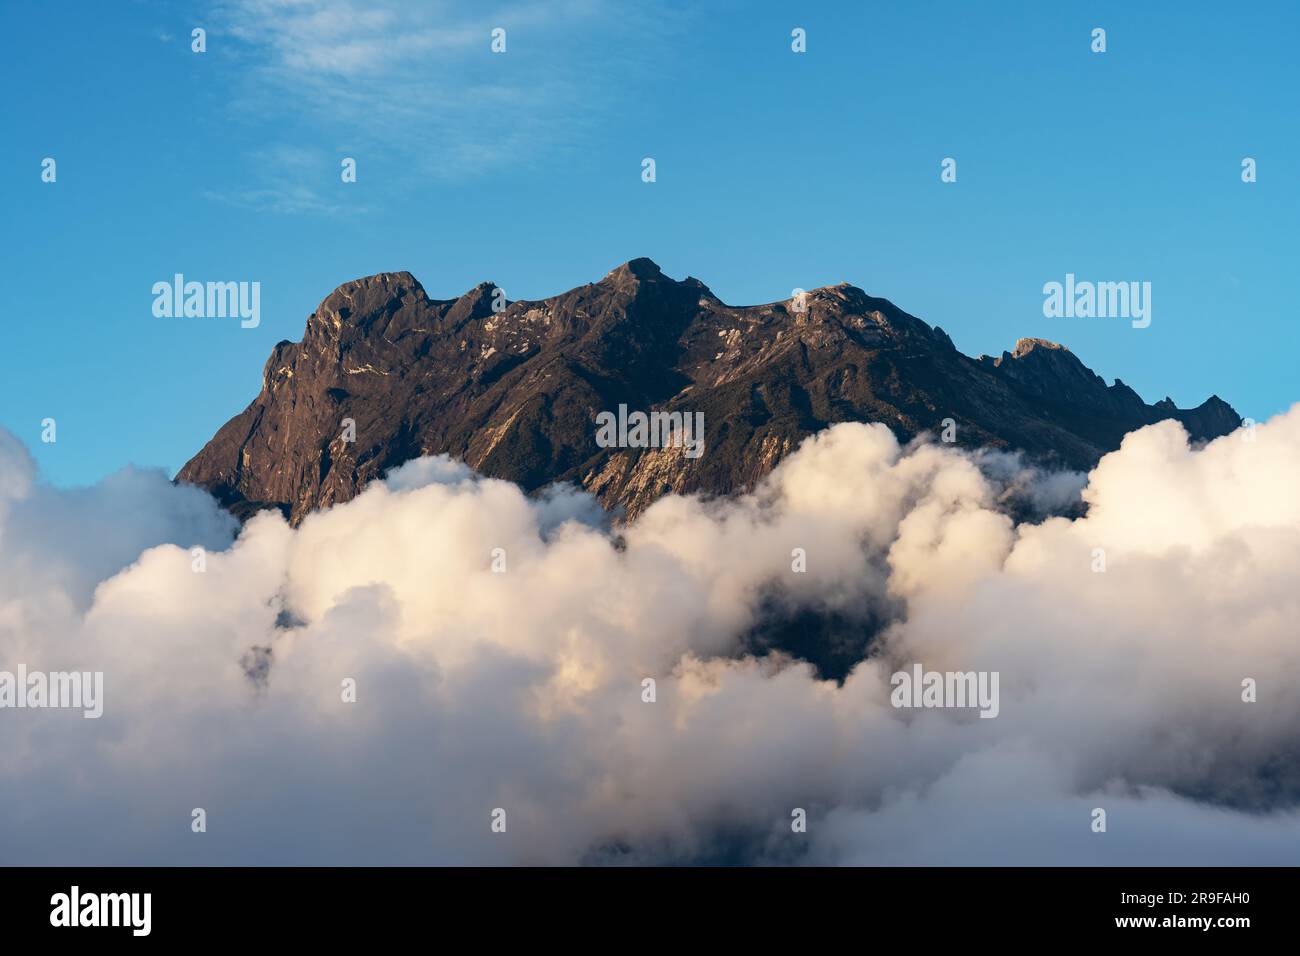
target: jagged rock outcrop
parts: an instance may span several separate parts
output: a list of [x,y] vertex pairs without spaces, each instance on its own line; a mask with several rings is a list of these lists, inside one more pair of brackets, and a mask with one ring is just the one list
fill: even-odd
[[[955,420],[959,444],[1019,449],[1045,464],[1088,469],[1129,431],[1164,418],[1177,418],[1197,440],[1216,437],[1237,427],[1239,416],[1217,396],[1188,411],[1167,401],[1150,406],[1119,380],[1109,386],[1062,346],[1039,339],[1021,339],[1012,352],[972,359],[957,351],[944,332],[849,284],[812,290],[803,301],[741,307],[725,305],[699,279],[672,280],[648,259],[634,259],[595,282],[545,300],[507,302],[490,282],[452,300],[431,300],[409,272],[388,273],[344,283],[309,317],[302,342],[279,342],[265,365],[262,392],[183,468],[176,478],[206,487],[237,514],[278,506],[296,523],[313,509],[348,500],[386,470],[422,454],[448,453],[490,476],[508,478],[531,490],[557,480],[575,482],[595,493],[607,508],[636,513],[666,492],[730,493],[750,488],[810,433],[844,420],[885,422],[903,440]],[[680,448],[601,448],[596,441],[596,415],[624,404],[631,410],[704,412],[705,451],[693,459]],[[355,421],[355,442],[344,441],[342,420]]]

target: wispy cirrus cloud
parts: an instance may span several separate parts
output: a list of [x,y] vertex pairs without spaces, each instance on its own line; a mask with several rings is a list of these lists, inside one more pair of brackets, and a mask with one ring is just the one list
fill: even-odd
[[[434,179],[459,180],[510,166],[529,165],[558,150],[575,148],[614,100],[619,83],[637,69],[618,53],[617,37],[635,31],[640,40],[654,43],[661,27],[643,27],[647,15],[618,0],[569,0],[491,5],[343,0],[221,0],[212,7],[212,36],[228,38],[224,53],[238,69],[228,102],[234,113],[267,138],[252,154],[316,143],[383,162],[386,182],[394,187]],[[259,182],[213,191],[211,196],[242,204],[252,203],[287,212],[322,212],[333,204],[303,194],[304,180],[271,182],[276,168],[262,164]],[[492,53],[492,30],[506,30],[506,53]]]
[[330,194],[324,185],[334,181],[337,159],[320,148],[279,144],[268,148],[249,152],[248,162],[259,173],[255,186],[205,190],[203,194],[206,198],[228,205],[246,209],[266,210],[286,214],[301,214],[306,213],[334,216],[368,211],[369,207],[363,204],[342,202]]
[[465,22],[455,23],[449,4],[360,3],[350,0],[235,0],[221,6],[229,20],[228,33],[249,44],[269,50],[273,55],[271,68],[285,74],[300,73],[304,79],[379,75],[423,57],[441,53],[465,52],[485,38],[482,30]]

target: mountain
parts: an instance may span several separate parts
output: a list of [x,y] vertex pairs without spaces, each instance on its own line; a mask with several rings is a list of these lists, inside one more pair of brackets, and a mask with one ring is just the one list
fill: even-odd
[[[278,342],[264,367],[262,392],[178,472],[177,480],[204,486],[237,515],[277,506],[296,524],[311,510],[350,499],[386,470],[423,454],[450,453],[486,475],[510,479],[531,490],[557,480],[574,482],[594,493],[606,507],[636,514],[665,492],[731,493],[749,488],[808,435],[841,420],[885,422],[903,441],[954,419],[958,444],[1020,449],[1043,464],[1088,469],[1133,429],[1168,417],[1181,421],[1196,440],[1215,438],[1238,427],[1238,413],[1216,396],[1194,409],[1181,411],[1168,399],[1150,406],[1121,381],[1109,386],[1061,344],[1022,338],[1010,352],[973,359],[959,352],[944,332],[847,283],[813,290],[801,300],[742,307],[725,305],[698,279],[673,280],[643,257],[623,264],[596,282],[544,300],[510,302],[489,282],[453,300],[431,300],[413,276],[399,271],[343,283],[309,316],[302,342]],[[684,448],[602,448],[597,443],[596,415],[624,405],[631,411],[703,412],[705,452],[691,459]],[[355,442],[344,441],[343,419],[355,421]]]

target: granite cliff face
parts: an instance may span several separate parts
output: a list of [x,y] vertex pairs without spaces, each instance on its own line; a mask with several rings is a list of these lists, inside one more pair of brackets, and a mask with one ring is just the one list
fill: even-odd
[[[727,306],[697,279],[672,280],[647,258],[620,265],[601,280],[545,300],[509,302],[488,282],[453,300],[431,300],[409,272],[388,273],[344,283],[309,316],[303,341],[277,343],[265,366],[262,390],[246,410],[229,421],[176,477],[206,487],[237,515],[278,506],[296,523],[312,510],[350,499],[386,470],[423,454],[450,453],[486,475],[510,479],[531,490],[557,480],[574,482],[593,492],[607,508],[636,514],[665,492],[730,493],[748,489],[806,436],[839,421],[883,421],[903,440],[955,420],[959,445],[1019,449],[1045,464],[1087,469],[1136,427],[1175,417],[1198,439],[1214,438],[1235,429],[1241,418],[1216,396],[1192,410],[1179,410],[1168,400],[1149,406],[1121,381],[1109,386],[1061,345],[1022,338],[1012,352],[972,359],[957,351],[944,332],[847,283],[813,290],[802,301],[743,307]],[[693,460],[680,448],[602,448],[596,443],[596,415],[623,405],[630,410],[704,412],[705,451]],[[355,421],[355,442],[343,441],[343,419]]]

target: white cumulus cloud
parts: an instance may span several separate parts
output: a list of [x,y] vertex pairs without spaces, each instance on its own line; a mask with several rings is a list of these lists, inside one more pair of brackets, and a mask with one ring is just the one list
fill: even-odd
[[[798,862],[835,863],[1293,863],[1300,858],[1300,642],[1300,495],[1300,407],[1195,450],[1174,421],[1135,431],[1087,477],[1042,474],[1007,456],[979,456],[932,444],[901,447],[883,425],[840,424],[809,439],[750,495],[721,501],[666,496],[628,526],[612,527],[588,495],[558,487],[536,498],[442,457],[409,462],[350,502],[310,516],[296,529],[265,512],[239,530],[204,492],[128,469],[87,490],[46,488],[18,441],[0,432],[0,668],[103,670],[104,717],[54,710],[0,710],[0,850],[7,862],[75,864]],[[748,638],[771,614],[827,615],[871,638],[868,653],[840,683],[781,652],[755,656]],[[917,663],[936,671],[998,671],[1001,701],[995,720],[968,710],[894,709],[889,675]],[[1015,523],[1009,499],[1049,513],[1079,501],[1087,514]],[[191,809],[207,811],[208,833],[190,832]],[[807,833],[791,832],[793,809],[807,810]],[[1107,832],[1091,831],[1093,809],[1107,810]],[[506,833],[489,829],[495,808],[506,810]],[[1245,679],[1257,681],[1258,701],[1242,701]],[[193,547],[206,548],[206,570],[195,572]],[[806,573],[791,570],[795,548],[806,553]],[[642,701],[644,679],[655,679],[655,702]]]

